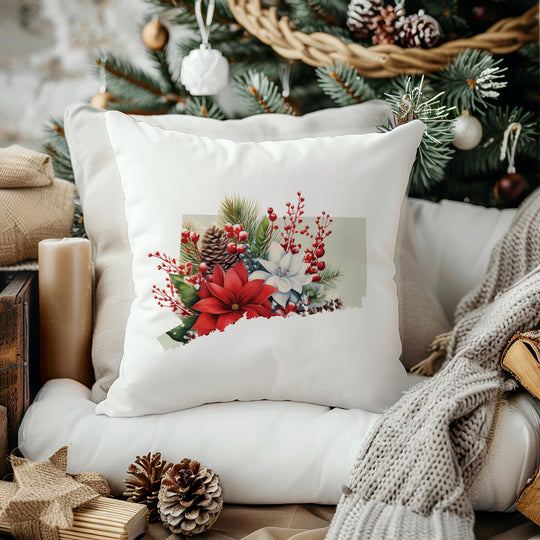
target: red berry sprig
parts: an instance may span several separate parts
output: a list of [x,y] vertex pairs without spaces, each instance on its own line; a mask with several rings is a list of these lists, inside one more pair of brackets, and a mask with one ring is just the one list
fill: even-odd
[[[298,202],[296,206],[289,202],[286,203],[287,211],[287,215],[283,217],[284,225],[283,230],[281,233],[282,241],[280,244],[284,251],[296,254],[300,252],[302,245],[296,243],[296,234],[306,235],[310,226],[305,226],[301,229],[299,229],[299,225],[303,223],[302,217],[304,213],[305,199],[301,194],[301,192],[297,192],[298,198]],[[271,215],[269,212],[269,218],[273,223],[275,220],[273,211],[270,207],[268,211],[272,210]]]
[[244,230],[242,224],[237,224],[233,225],[229,223],[224,225],[224,229],[227,234],[227,238],[231,240],[227,245],[226,248],[229,254],[241,254],[246,252],[246,247],[245,243],[248,241],[249,237],[248,233]]
[[333,232],[328,229],[333,220],[324,210],[321,215],[316,220],[317,231],[315,235],[310,235],[310,237],[313,241],[311,247],[305,250],[304,262],[310,264],[306,271],[306,273],[312,274],[312,282],[318,282],[321,278],[319,272],[325,269],[326,263],[322,259],[325,254],[325,245],[324,240]]
[[194,267],[191,262],[184,264],[177,262],[175,258],[171,258],[166,255],[156,251],[157,252],[148,254],[148,257],[158,258],[161,262],[156,269],[166,272],[167,276],[165,282],[165,288],[161,288],[155,285],[152,286],[152,293],[154,298],[157,302],[158,306],[171,309],[176,314],[182,316],[189,316],[194,314],[184,305],[178,297],[177,291],[172,282],[170,275],[175,274],[179,275],[190,276]]
[[201,262],[201,257],[199,248],[198,244],[200,237],[197,232],[186,229],[182,229],[181,234],[181,241],[187,254],[191,252],[195,253],[196,258],[199,263]]

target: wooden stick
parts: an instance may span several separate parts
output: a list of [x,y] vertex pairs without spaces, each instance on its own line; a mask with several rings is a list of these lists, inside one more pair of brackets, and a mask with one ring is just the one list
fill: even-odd
[[[60,540],[133,540],[146,532],[148,527],[147,509],[145,505],[101,497],[99,497],[84,506],[73,510],[74,518],[72,528],[59,530]],[[0,533],[10,533],[11,529],[8,523],[0,521]]]

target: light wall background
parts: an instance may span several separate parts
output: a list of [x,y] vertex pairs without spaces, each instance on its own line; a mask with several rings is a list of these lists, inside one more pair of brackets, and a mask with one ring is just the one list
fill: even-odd
[[132,59],[145,66],[145,56],[139,33],[139,26],[148,6],[141,0],[0,0],[0,148],[16,142],[39,150],[43,124],[51,115],[61,116],[66,106],[74,102],[85,101],[99,91],[99,83],[91,74],[91,60],[97,49],[102,48]]

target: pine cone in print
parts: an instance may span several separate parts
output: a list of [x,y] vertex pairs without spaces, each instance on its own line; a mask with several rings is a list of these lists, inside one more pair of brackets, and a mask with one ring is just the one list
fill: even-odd
[[433,47],[438,43],[440,36],[440,28],[438,22],[432,17],[420,10],[418,14],[415,14],[399,20],[396,27],[401,45],[407,48],[418,47],[427,49]]
[[332,312],[334,311],[343,309],[343,301],[339,298],[327,300],[323,306],[315,307],[310,310],[311,313],[320,313],[324,311],[328,311]]
[[372,42],[374,44],[394,44],[397,38],[397,31],[395,27],[398,17],[398,13],[393,5],[387,5],[385,8],[381,8],[377,15],[373,16],[368,27],[373,31]]
[[238,254],[232,254],[227,251],[227,245],[229,241],[227,234],[224,230],[214,225],[205,231],[201,241],[201,262],[205,262],[208,266],[207,273],[212,273],[216,265],[220,265],[225,272],[239,261]]
[[159,493],[158,509],[160,517],[164,525],[174,533],[186,536],[192,536],[203,533],[215,523],[223,507],[222,492],[217,474],[203,466],[199,462],[185,458],[181,463],[175,465],[164,475]]
[[368,38],[370,34],[370,30],[369,26],[372,18],[377,15],[382,6],[382,0],[351,0],[348,7],[347,14],[347,25],[350,31],[359,39],[364,39]]
[[150,522],[158,521],[157,504],[162,477],[172,465],[161,459],[161,453],[150,454],[149,452],[146,456],[137,456],[135,462],[130,465],[126,471],[130,476],[124,480],[127,488],[123,495],[131,502],[146,504],[148,508],[148,516]]

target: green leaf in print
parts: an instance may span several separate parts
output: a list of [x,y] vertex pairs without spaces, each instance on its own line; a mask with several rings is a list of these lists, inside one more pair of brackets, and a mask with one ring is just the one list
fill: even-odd
[[194,304],[200,300],[194,285],[185,282],[185,276],[177,274],[170,274],[171,281],[178,292],[182,302],[187,308],[191,308]]
[[258,257],[265,258],[267,254],[270,241],[272,237],[272,226],[268,217],[269,216],[264,216],[257,228],[255,239],[251,247],[253,256]]
[[178,342],[185,343],[189,340],[186,336],[187,332],[192,328],[198,318],[198,315],[194,315],[196,316],[181,317],[182,324],[165,333],[168,335],[174,340]]

